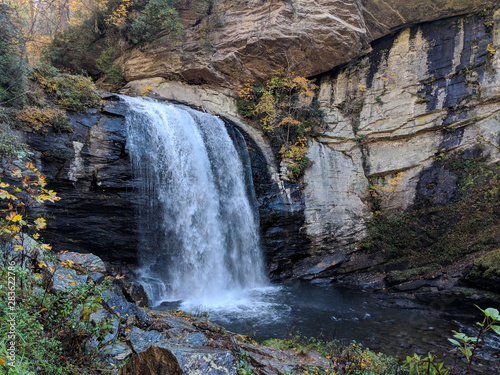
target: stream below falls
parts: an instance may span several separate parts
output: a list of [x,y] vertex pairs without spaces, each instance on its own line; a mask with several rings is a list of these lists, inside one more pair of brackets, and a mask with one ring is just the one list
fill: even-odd
[[[453,362],[455,357],[455,347],[446,339],[452,336],[453,330],[475,336],[478,329],[474,321],[482,320],[481,313],[478,309],[477,320],[470,320],[470,311],[453,310],[457,313],[455,318],[450,317],[451,310],[445,308],[443,303],[436,301],[429,306],[416,309],[406,309],[393,306],[369,293],[359,289],[337,285],[322,286],[298,283],[293,285],[274,286],[252,290],[224,296],[218,303],[211,305],[199,305],[195,301],[179,302],[165,302],[155,308],[178,308],[196,314],[207,313],[209,319],[221,325],[229,331],[250,336],[259,342],[272,338],[286,338],[292,335],[329,339],[335,339],[348,342],[355,341],[375,351],[404,358],[414,353],[425,355],[429,352],[438,355],[439,359],[449,364]],[[478,352],[479,364],[477,374],[500,374],[500,337],[487,333],[484,338],[483,348]]]

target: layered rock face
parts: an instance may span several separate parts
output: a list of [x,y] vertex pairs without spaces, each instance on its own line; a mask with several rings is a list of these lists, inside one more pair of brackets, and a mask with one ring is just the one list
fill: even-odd
[[126,108],[115,102],[109,102],[103,111],[90,110],[83,114],[70,114],[70,122],[75,132],[40,136],[30,133],[24,134],[24,141],[34,149],[37,167],[46,175],[51,189],[55,190],[62,199],[63,204],[46,204],[42,208],[49,216],[48,227],[44,234],[45,240],[51,243],[55,249],[96,253],[108,260],[131,264],[136,264],[136,248],[138,241],[137,224],[134,214],[134,207],[141,203],[142,198],[135,194],[136,186],[132,173],[126,143],[125,118]]
[[395,0],[356,0],[352,1],[336,0],[299,0],[244,1],[224,0],[219,2],[207,20],[195,15],[191,9],[191,1],[181,2],[181,18],[185,28],[182,40],[174,42],[166,36],[152,46],[127,52],[120,59],[127,81],[153,77],[179,77],[190,83],[208,83],[222,86],[231,87],[248,79],[264,79],[282,69],[290,69],[304,76],[312,76],[329,70],[365,53],[370,49],[369,43],[407,25],[479,11],[497,4],[497,0],[479,0],[474,2],[463,0],[423,0],[418,2]]
[[[341,258],[334,260],[329,257],[297,266],[296,275],[347,272],[372,265],[378,261],[349,251],[338,253],[337,249],[364,236],[364,221],[371,217],[369,189],[376,187],[384,210],[402,211],[421,201],[443,204],[454,198],[457,177],[437,163],[446,154],[461,150],[472,155],[480,151],[491,163],[500,161],[500,55],[495,48],[500,42],[498,31],[500,12],[493,17],[497,22],[481,17],[463,17],[408,28],[374,43],[372,52],[342,68],[321,76],[320,103],[325,114],[326,126],[323,133],[312,142],[310,157],[316,162],[306,173],[305,199],[307,231],[312,238],[312,248],[315,254],[333,253]],[[361,257],[359,264],[353,268],[346,265],[355,257]]]

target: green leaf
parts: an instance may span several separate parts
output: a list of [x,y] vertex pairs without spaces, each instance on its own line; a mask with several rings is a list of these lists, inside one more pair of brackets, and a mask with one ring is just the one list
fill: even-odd
[[495,320],[495,321],[500,320],[500,314],[498,310],[494,308],[487,308],[484,312],[486,316],[487,316]]
[[453,344],[457,346],[460,346],[460,343],[456,340],[449,338],[447,339]]
[[491,328],[496,334],[500,335],[500,326],[498,325],[492,325]]

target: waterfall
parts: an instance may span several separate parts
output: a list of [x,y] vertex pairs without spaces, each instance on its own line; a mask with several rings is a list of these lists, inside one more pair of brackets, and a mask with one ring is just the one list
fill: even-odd
[[[259,244],[258,224],[251,175],[242,163],[249,157],[245,146],[237,148],[229,135],[224,123],[220,118],[182,106],[141,98],[121,97],[129,106],[127,121],[128,146],[135,176],[140,181],[138,194],[147,198],[138,210],[141,236],[138,252],[140,269],[139,277],[154,305],[166,301],[190,301],[200,306],[212,306],[243,291],[268,285]],[[238,142],[245,142],[241,136]]]

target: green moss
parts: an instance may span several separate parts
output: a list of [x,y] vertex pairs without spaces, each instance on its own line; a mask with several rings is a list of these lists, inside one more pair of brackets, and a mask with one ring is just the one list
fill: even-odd
[[402,214],[394,214],[383,212],[376,214],[368,224],[368,235],[361,245],[372,252],[384,252],[390,261],[399,260],[409,260],[410,267],[416,268],[428,265],[430,261],[444,266],[464,259],[470,255],[498,248],[498,233],[500,233],[500,201],[499,197],[500,171],[496,166],[487,165],[483,157],[462,158],[439,155],[436,162],[459,175],[456,198],[446,205],[423,204]]
[[408,280],[415,277],[420,276],[432,271],[439,269],[439,266],[436,264],[429,265],[405,270],[388,272],[387,277],[387,282],[390,284],[399,284]]
[[500,247],[482,256],[475,260],[473,267],[468,276],[471,278],[482,278],[489,279],[493,281],[500,281]]

